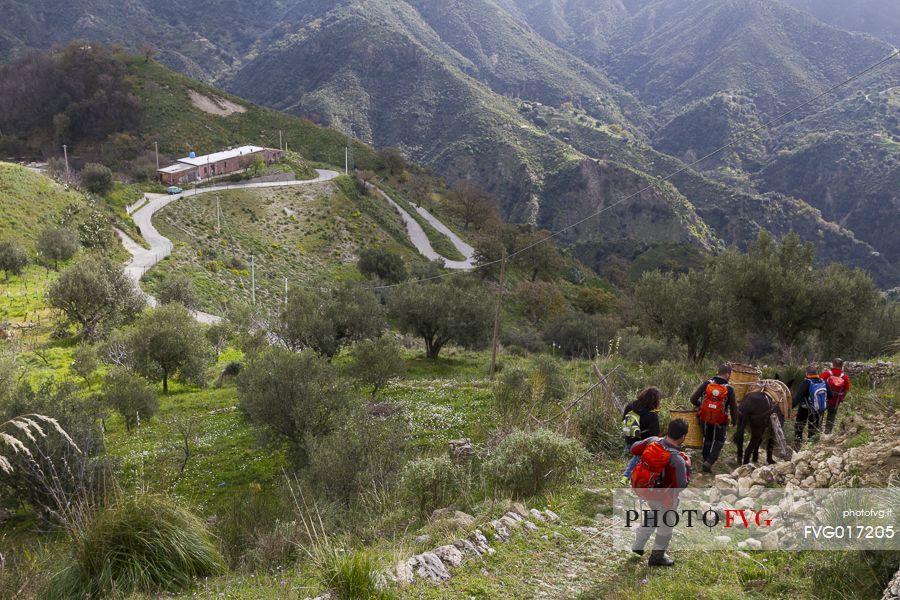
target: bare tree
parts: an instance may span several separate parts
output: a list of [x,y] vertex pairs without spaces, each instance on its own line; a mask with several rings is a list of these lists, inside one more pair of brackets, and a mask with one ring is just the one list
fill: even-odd
[[496,219],[496,205],[490,196],[477,187],[467,182],[459,182],[452,187],[449,194],[449,199],[457,212],[464,222],[464,229],[468,229],[471,224],[483,225],[488,220]]

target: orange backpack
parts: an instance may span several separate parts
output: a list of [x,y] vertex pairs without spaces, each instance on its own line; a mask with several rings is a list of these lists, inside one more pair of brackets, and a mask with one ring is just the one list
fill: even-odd
[[710,380],[707,384],[704,399],[699,410],[699,418],[704,423],[714,425],[721,425],[727,423],[728,417],[726,410],[728,399],[728,389],[726,385]]
[[[647,444],[640,456],[640,460],[633,470],[631,477],[631,487],[637,490],[665,487],[664,473],[671,460],[671,454],[658,440]],[[639,490],[638,495],[643,496]]]

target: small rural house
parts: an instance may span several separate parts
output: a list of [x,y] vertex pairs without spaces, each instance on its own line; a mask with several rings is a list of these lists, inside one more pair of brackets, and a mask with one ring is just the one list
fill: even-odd
[[254,146],[243,146],[211,154],[199,156],[192,152],[188,157],[179,159],[172,165],[158,170],[159,180],[165,185],[176,185],[230,174],[244,170],[249,167],[255,156],[261,156],[265,164],[269,165],[280,159],[283,154],[281,150]]

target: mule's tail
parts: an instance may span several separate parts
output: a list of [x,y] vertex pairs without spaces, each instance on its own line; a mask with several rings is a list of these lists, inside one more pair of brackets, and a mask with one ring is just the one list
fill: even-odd
[[743,414],[738,411],[737,421],[737,425],[735,433],[733,434],[732,441],[739,444],[743,441],[744,433],[749,419],[745,418]]

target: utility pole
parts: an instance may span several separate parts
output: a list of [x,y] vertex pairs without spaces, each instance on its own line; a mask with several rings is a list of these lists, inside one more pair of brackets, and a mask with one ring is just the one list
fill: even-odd
[[505,279],[505,271],[507,256],[506,249],[504,245],[502,252],[500,271],[499,285],[496,304],[492,344],[492,353],[490,371],[490,377],[493,378],[496,373],[496,369],[500,329],[501,310]]
[[349,175],[349,148],[345,146],[345,175]]
[[218,193],[216,196],[216,202],[217,224],[217,235],[221,235],[221,219],[220,202],[220,198]]
[[255,305],[255,256],[251,256],[251,294],[252,304]]
[[66,176],[67,180],[68,180],[70,172],[69,170],[69,166],[67,154],[67,145],[63,144],[64,155],[66,172]]
[[284,294],[285,294],[284,298],[284,302],[287,307],[288,301],[288,278],[284,276]]
[[158,148],[158,141],[154,141],[155,149],[156,163],[157,171],[159,171],[160,167],[159,155]]
[[283,152],[284,151],[283,142],[282,130],[279,130],[279,150]]

